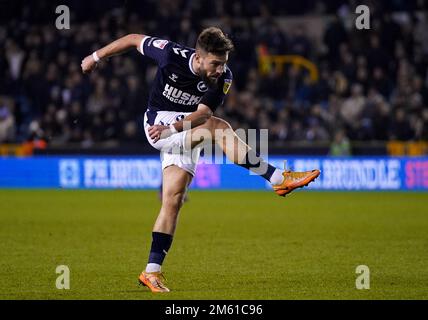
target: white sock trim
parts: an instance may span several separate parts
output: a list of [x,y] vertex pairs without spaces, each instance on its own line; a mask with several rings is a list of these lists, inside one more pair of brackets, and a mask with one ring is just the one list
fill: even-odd
[[154,263],[148,263],[146,267],[145,271],[150,273],[153,272],[160,272],[161,270],[161,265]]
[[283,174],[282,176],[282,171],[278,169],[276,169],[272,175],[270,179],[270,183],[273,185],[278,185],[282,183],[284,179]]

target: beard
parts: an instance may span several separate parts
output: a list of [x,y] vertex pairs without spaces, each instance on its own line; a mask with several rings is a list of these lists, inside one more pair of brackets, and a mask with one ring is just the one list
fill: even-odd
[[208,77],[206,72],[205,71],[201,71],[201,75],[200,76],[206,85],[210,88],[215,88],[218,82],[218,78],[214,78]]

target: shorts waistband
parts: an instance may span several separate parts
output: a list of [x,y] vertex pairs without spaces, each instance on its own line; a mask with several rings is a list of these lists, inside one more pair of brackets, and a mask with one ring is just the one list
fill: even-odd
[[147,123],[151,126],[153,126],[155,122],[155,120],[158,114],[156,111],[148,110],[146,111],[147,119]]

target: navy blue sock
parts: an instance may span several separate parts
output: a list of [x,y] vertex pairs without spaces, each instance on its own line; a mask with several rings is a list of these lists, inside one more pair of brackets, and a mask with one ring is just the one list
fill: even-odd
[[152,232],[152,242],[150,254],[148,263],[155,263],[161,265],[163,265],[162,264],[167,253],[171,246],[173,238],[173,236],[168,234],[156,232]]
[[253,150],[250,149],[246,155],[244,162],[245,163],[238,163],[240,166],[252,171],[253,172],[261,176],[267,180],[269,182],[271,178],[276,169],[276,168],[268,163],[260,157],[259,153],[257,153]]

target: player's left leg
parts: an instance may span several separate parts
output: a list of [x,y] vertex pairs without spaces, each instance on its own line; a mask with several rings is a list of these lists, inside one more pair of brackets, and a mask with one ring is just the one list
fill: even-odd
[[230,161],[247,169],[271,182],[274,191],[280,196],[284,196],[296,189],[307,185],[318,177],[320,173],[320,170],[315,170],[303,172],[282,171],[276,168],[267,162],[257,153],[248,146],[234,131],[228,122],[217,117],[211,117],[206,123],[191,130],[191,134],[186,136],[186,142],[187,148],[193,148],[205,141],[210,140],[218,144]]
[[178,219],[179,212],[183,204],[187,189],[190,184],[193,176],[188,172],[174,165],[163,169],[163,189],[162,206],[154,226],[152,236],[152,243],[148,263],[145,270],[139,277],[140,283],[150,288],[154,292],[169,292],[169,290],[163,283],[163,276],[161,272],[161,267],[172,243]]

